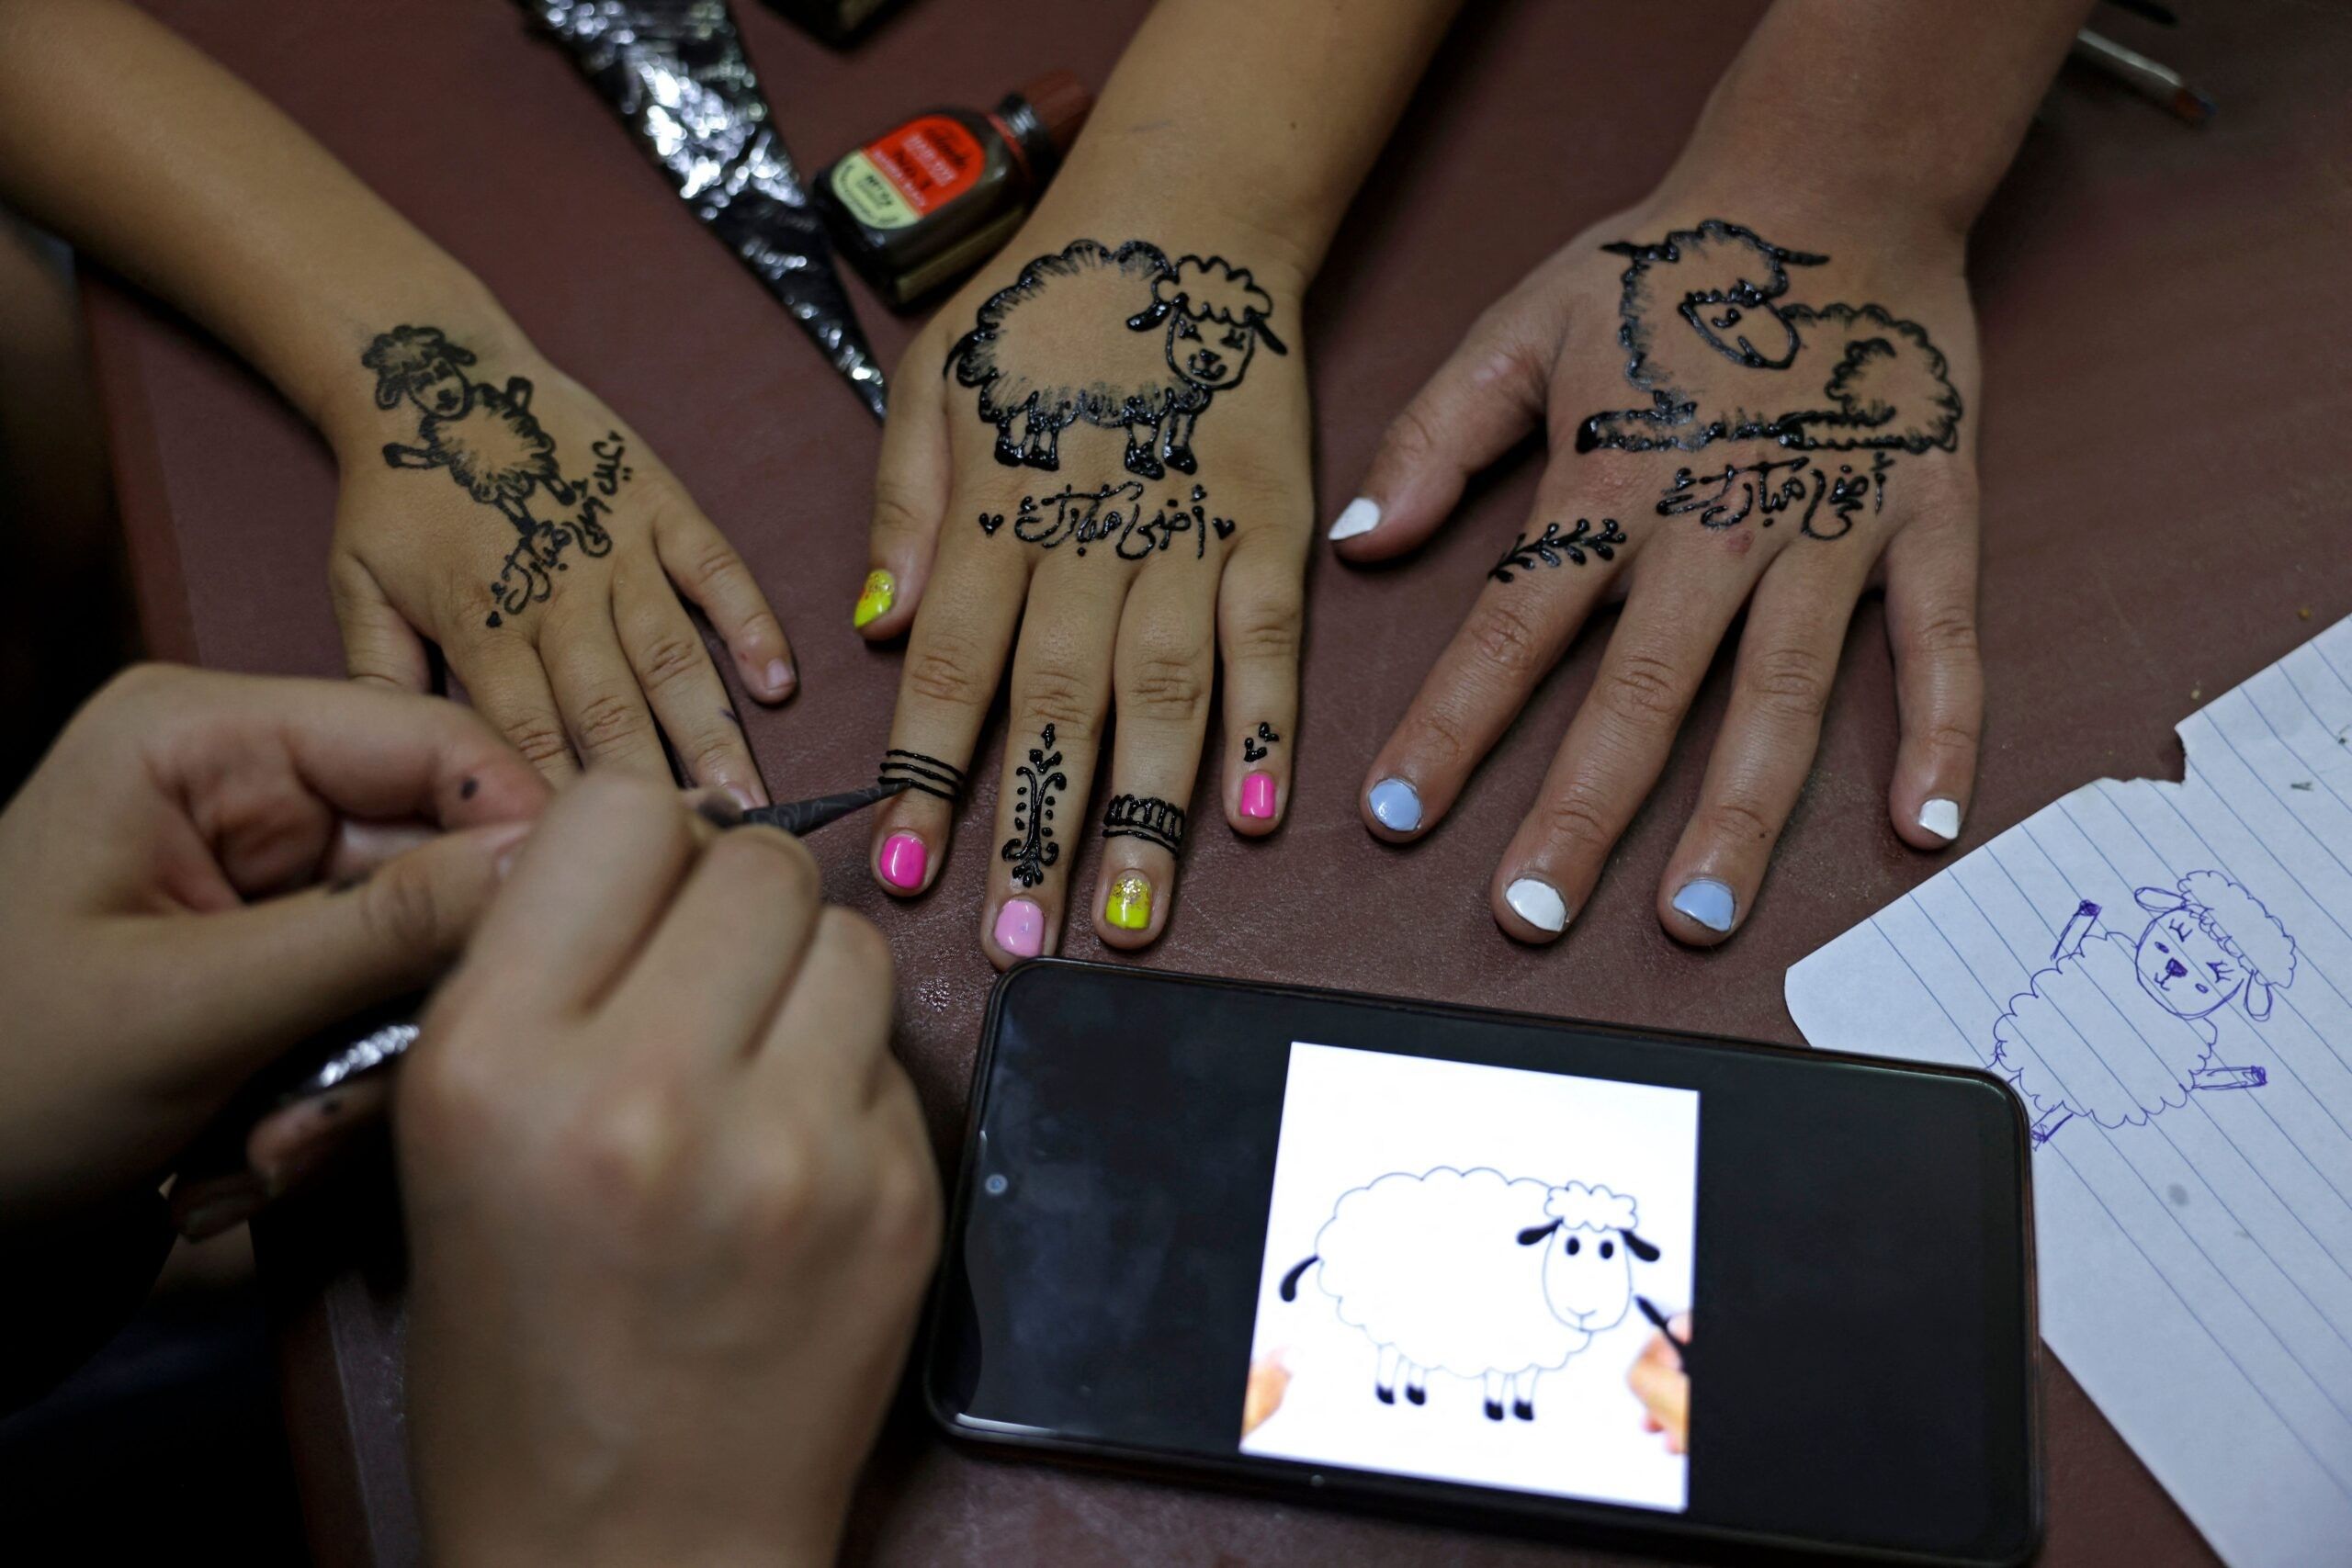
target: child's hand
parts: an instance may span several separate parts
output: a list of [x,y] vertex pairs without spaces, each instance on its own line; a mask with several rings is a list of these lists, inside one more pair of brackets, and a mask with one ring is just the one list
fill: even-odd
[[1721,942],[1747,917],[1810,768],[1853,605],[1873,580],[1884,584],[1903,730],[1888,802],[1897,833],[1919,849],[1940,848],[1958,835],[1971,791],[1982,712],[1975,637],[1977,353],[1959,243],[1897,240],[1867,222],[1703,197],[1661,197],[1574,240],[1494,307],[1391,427],[1357,500],[1331,530],[1342,557],[1370,562],[1412,549],[1446,520],[1470,475],[1540,428],[1553,451],[1533,513],[1501,552],[1464,624],[1365,776],[1363,815],[1374,834],[1407,840],[1432,829],[1596,608],[1624,600],[1593,685],[1489,887],[1495,919],[1520,941],[1552,942],[1589,897],[1609,854],[1657,778],[1702,678],[1743,613],[1731,700],[1694,811],[1659,883],[1657,912],[1671,935],[1697,945]]
[[698,604],[729,647],[746,689],[763,703],[786,699],[797,684],[783,631],[744,562],[646,445],[603,403],[503,330],[390,323],[346,371],[373,409],[335,422],[343,479],[330,571],[351,672],[413,691],[427,688],[426,639],[437,646],[475,706],[553,781],[590,763],[669,779],[663,736],[694,784],[722,788],[747,806],[769,799],[731,703],[680,592]]
[[[947,850],[954,806],[1009,654],[1012,663],[1011,710],[980,925],[983,949],[1000,967],[1057,947],[1079,840],[1098,830],[1107,838],[1096,886],[1082,901],[1102,941],[1130,949],[1156,941],[1167,923],[1222,645],[1227,735],[1217,810],[1235,832],[1272,832],[1291,793],[1303,564],[1311,531],[1307,404],[1298,332],[1299,284],[1232,245],[1216,261],[1209,239],[1165,230],[1138,240],[1125,225],[1042,232],[1035,222],[918,337],[899,369],[877,483],[871,576],[854,618],[869,639],[911,631],[886,765],[916,786],[881,809],[875,834],[875,874],[890,892],[912,896],[933,884]],[[1101,738],[1115,708],[1118,728],[1100,821],[1090,810]]]
[[[1677,1353],[1663,1333],[1652,1335],[1628,1372],[1628,1385],[1645,1405],[1644,1431],[1664,1434],[1668,1452],[1679,1455],[1688,1451],[1690,1380]],[[1687,1346],[1690,1340],[1692,1325],[1690,1314],[1684,1313],[1668,1319],[1668,1327],[1676,1341]]]

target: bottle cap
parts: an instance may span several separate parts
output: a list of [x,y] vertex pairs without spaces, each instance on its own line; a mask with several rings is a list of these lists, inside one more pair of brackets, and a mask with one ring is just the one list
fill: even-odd
[[1054,70],[1020,87],[1018,95],[1028,101],[1058,155],[1067,153],[1094,105],[1091,95],[1075,74],[1066,70]]

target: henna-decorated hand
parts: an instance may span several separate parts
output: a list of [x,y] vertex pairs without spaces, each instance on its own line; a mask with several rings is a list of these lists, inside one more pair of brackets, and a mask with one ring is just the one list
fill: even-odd
[[1554,941],[1589,897],[1608,854],[1658,776],[1700,680],[1744,609],[1732,698],[1695,810],[1661,877],[1657,910],[1669,933],[1692,944],[1722,942],[1751,910],[1774,845],[1807,777],[1853,605],[1870,583],[1883,583],[1903,732],[1888,802],[1897,833],[1917,848],[1940,848],[1957,837],[1972,790],[1982,711],[1974,626],[1978,509],[1973,437],[1979,361],[1959,240],[1894,243],[1870,224],[1663,198],[1576,238],[1490,310],[1389,429],[1358,499],[1330,530],[1340,554],[1356,562],[1388,558],[1420,544],[1449,516],[1469,475],[1539,428],[1553,450],[1533,512],[1366,777],[1363,810],[1375,835],[1409,840],[1441,819],[1543,677],[1603,600],[1624,600],[1595,682],[1490,886],[1496,920],[1521,941]]
[[744,562],[644,443],[592,394],[496,329],[473,333],[401,324],[380,333],[349,368],[356,386],[373,389],[373,411],[339,422],[343,479],[330,581],[353,675],[422,692],[431,678],[424,640],[436,644],[472,701],[548,778],[560,782],[584,762],[668,779],[663,736],[695,784],[723,788],[748,806],[768,799],[730,700],[679,592],[699,604],[729,648],[747,690],[762,702],[782,702],[797,684],[784,632]]
[[1302,574],[1311,530],[1306,389],[1295,339],[1299,288],[1264,271],[1109,231],[1089,238],[1024,236],[922,333],[900,365],[883,442],[868,580],[854,618],[869,639],[912,630],[884,771],[915,784],[882,810],[875,833],[875,874],[894,894],[919,894],[939,873],[956,797],[1009,652],[1013,654],[1010,725],[981,927],[984,950],[1000,967],[1058,946],[1074,838],[1095,824],[1086,808],[1106,719],[1117,709],[1101,868],[1091,903],[1097,934],[1114,947],[1145,946],[1165,928],[1222,645],[1227,684],[1223,816],[1237,833],[1272,832],[1291,793]]

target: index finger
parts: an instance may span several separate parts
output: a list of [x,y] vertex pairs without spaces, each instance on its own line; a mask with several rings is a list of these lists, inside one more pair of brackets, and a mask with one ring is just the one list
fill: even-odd
[[424,819],[452,829],[533,818],[548,799],[547,783],[480,716],[455,703],[362,683],[208,674],[206,682],[219,682],[219,702],[171,702],[153,734],[157,763],[181,776],[217,772],[222,747],[243,740],[274,740],[301,784],[343,816],[386,820]]

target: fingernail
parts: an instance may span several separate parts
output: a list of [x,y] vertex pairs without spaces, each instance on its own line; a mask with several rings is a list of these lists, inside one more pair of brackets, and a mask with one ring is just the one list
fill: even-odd
[[767,690],[771,697],[780,697],[790,693],[797,683],[797,676],[792,665],[783,658],[775,658],[767,664],[764,673]]
[[993,930],[994,940],[1000,948],[1012,956],[1025,958],[1037,956],[1042,950],[1044,925],[1043,910],[1034,901],[1017,897],[1009,900],[1001,908]]
[[727,795],[747,811],[768,804],[763,793],[755,786],[730,784],[725,786]]
[[1523,877],[1511,882],[1506,889],[1506,902],[1516,914],[1529,924],[1546,932],[1558,933],[1564,931],[1568,917],[1563,897],[1549,884],[1536,878]]
[[885,841],[878,861],[881,875],[889,884],[903,890],[914,890],[922,886],[927,865],[927,848],[922,840],[913,833],[901,831],[893,834]]
[[494,854],[493,874],[502,882],[511,871],[523,842],[526,840],[532,824],[526,821],[503,824],[498,829],[486,830],[483,836],[485,852]]
[[1938,797],[1928,799],[1918,814],[1917,822],[1921,828],[1949,842],[1957,839],[1961,827],[1961,812],[1957,802],[1948,798]]
[[267,1201],[262,1182],[257,1178],[249,1179],[233,1194],[206,1201],[179,1216],[178,1228],[184,1236],[199,1241],[221,1233],[254,1216]]
[[1329,538],[1333,541],[1344,540],[1369,532],[1378,525],[1382,513],[1379,505],[1370,499],[1359,497],[1355,499],[1340,513],[1329,532]]
[[1275,815],[1277,795],[1275,779],[1270,773],[1260,771],[1247,774],[1241,787],[1239,798],[1239,812],[1243,817],[1268,820]]
[[1400,778],[1387,778],[1377,782],[1369,792],[1368,800],[1375,819],[1393,831],[1406,832],[1416,829],[1420,825],[1422,811],[1419,796],[1412,785]]
[[1118,874],[1110,885],[1104,907],[1104,916],[1109,924],[1121,930],[1142,931],[1149,926],[1151,919],[1152,887],[1148,877],[1137,871],[1126,871]]
[[870,572],[865,580],[854,611],[854,627],[862,628],[889,611],[895,601],[895,577],[887,570],[876,570]]
[[1723,882],[1709,878],[1698,878],[1686,883],[1672,898],[1672,907],[1691,920],[1713,931],[1727,932],[1732,929],[1736,905],[1734,892]]

